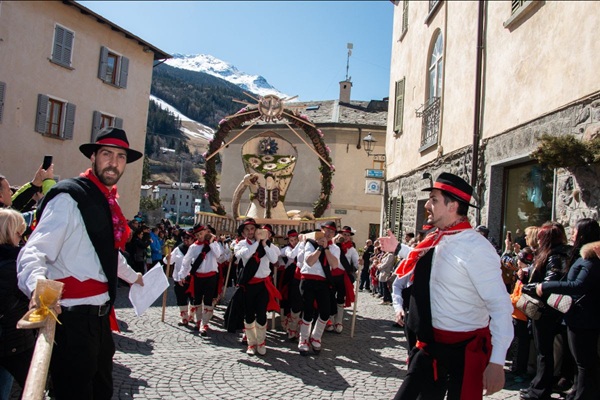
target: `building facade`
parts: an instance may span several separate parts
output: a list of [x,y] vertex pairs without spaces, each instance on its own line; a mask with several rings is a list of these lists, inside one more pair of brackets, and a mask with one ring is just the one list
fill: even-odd
[[548,169],[538,164],[532,156],[542,135],[573,135],[579,140],[591,140],[600,130],[600,85],[592,60],[600,50],[600,44],[583,27],[595,27],[600,21],[600,4],[596,2],[553,2],[512,0],[492,2],[395,1],[390,94],[391,103],[386,139],[387,172],[384,225],[391,227],[396,233],[419,230],[424,220],[423,206],[429,193],[420,191],[442,172],[453,172],[474,185],[476,200],[482,208],[471,211],[471,223],[489,225],[491,235],[501,244],[507,231],[518,232],[531,225],[539,225],[551,219],[570,227],[580,217],[597,218],[600,193],[595,184],[599,170],[596,165],[573,168]]
[[[167,59],[169,55],[76,2],[70,1],[16,2],[0,2],[0,107],[0,140],[2,144],[0,171],[15,186],[31,180],[46,154],[53,155],[55,177],[61,179],[73,177],[91,166],[78,150],[80,145],[92,141],[103,126],[117,126],[126,130],[131,148],[143,150],[145,142],[149,95],[153,65],[156,60]],[[133,215],[138,211],[142,165],[142,161],[128,165],[126,172],[118,185],[121,196],[120,202],[125,215]]]

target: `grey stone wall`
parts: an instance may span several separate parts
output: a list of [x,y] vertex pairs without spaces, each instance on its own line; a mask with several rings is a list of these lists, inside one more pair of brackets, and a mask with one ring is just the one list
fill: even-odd
[[[482,141],[479,150],[478,175],[474,202],[481,205],[480,210],[471,208],[469,218],[474,225],[483,224],[489,227],[491,236],[499,243],[503,243],[501,237],[503,230],[504,168],[532,160],[530,154],[537,148],[540,136],[545,133],[553,135],[572,134],[585,141],[600,135],[600,94],[596,94],[505,132]],[[423,209],[418,206],[429,194],[420,190],[429,186],[429,181],[423,178],[423,172],[429,172],[434,180],[442,172],[451,172],[471,182],[472,147],[468,146],[453,153],[439,157],[432,162],[386,183],[388,199],[403,197],[402,208],[402,228],[404,232],[419,229],[418,222],[422,220]],[[600,187],[597,180],[600,175],[600,165],[595,164],[590,166],[556,170],[556,182],[554,190],[554,219],[564,225],[568,233],[578,219],[585,217],[598,219],[600,203]]]

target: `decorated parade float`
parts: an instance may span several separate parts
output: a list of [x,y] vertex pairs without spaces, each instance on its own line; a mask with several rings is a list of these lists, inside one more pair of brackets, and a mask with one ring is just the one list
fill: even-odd
[[[246,217],[253,217],[259,224],[270,223],[277,237],[284,237],[288,230],[293,229],[300,231],[317,229],[324,220],[333,220],[341,227],[340,218],[322,217],[330,202],[334,169],[328,148],[324,141],[322,132],[301,113],[298,107],[286,107],[285,102],[292,99],[282,99],[273,95],[267,95],[258,99],[248,95],[255,100],[255,104],[237,100],[246,106],[233,115],[226,117],[220,121],[218,129],[209,145],[209,149],[206,158],[205,189],[212,212],[200,212],[196,214],[196,223],[209,224],[215,228],[219,234],[234,235],[240,220]],[[297,163],[303,161],[298,159],[298,151],[292,143],[268,128],[271,123],[283,124],[307,146],[311,149],[318,158],[318,167],[321,188],[318,198],[314,201],[312,210],[286,210],[285,203],[287,193],[292,181]],[[221,195],[217,181],[216,156],[231,143],[244,135],[249,129],[258,124],[265,129],[249,138],[243,143],[241,157],[245,175],[232,195],[232,208],[229,214],[221,203]],[[240,214],[239,205],[243,196],[249,196],[250,204],[247,210]],[[234,130],[241,130],[232,138],[227,137]]]

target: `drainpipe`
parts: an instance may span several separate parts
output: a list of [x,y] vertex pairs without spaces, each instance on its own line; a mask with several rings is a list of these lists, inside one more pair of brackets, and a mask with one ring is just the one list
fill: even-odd
[[[475,98],[474,103],[474,117],[473,140],[473,153],[471,175],[471,186],[475,189],[477,188],[478,166],[478,158],[481,122],[481,108],[482,86],[482,77],[483,55],[484,48],[483,43],[485,0],[479,0],[478,5],[478,22],[477,45],[476,68]],[[480,225],[481,213],[477,208],[476,215],[476,224]],[[478,205],[481,206],[482,198],[478,190],[476,190],[478,197]]]

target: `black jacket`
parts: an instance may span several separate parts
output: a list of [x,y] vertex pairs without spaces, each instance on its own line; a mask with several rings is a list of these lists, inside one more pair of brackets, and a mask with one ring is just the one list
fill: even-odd
[[18,354],[35,346],[35,329],[19,330],[15,328],[18,321],[28,310],[29,299],[18,289],[17,282],[16,259],[21,248],[8,245],[0,245],[0,354],[0,358],[11,355]]
[[574,328],[593,329],[600,330],[600,260],[589,246],[584,246],[581,251],[582,258],[578,258],[571,267],[565,280],[560,281],[544,282],[542,285],[542,290],[545,297],[552,293],[565,294],[572,296],[575,303],[565,315],[565,321],[567,325]]

